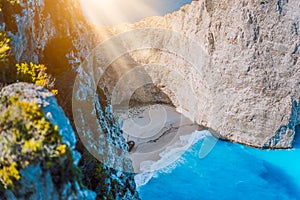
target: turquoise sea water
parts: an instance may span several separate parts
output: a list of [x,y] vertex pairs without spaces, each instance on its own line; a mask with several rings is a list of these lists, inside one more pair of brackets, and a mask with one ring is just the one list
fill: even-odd
[[298,129],[298,131],[294,149],[290,150],[260,150],[232,143],[224,142],[219,141],[210,154],[203,159],[199,159],[199,150],[202,144],[202,140],[198,142],[187,152],[182,157],[182,161],[177,163],[173,170],[163,170],[160,172],[145,185],[139,188],[139,192],[142,200],[185,200],[242,199],[285,200],[300,200],[300,134]]

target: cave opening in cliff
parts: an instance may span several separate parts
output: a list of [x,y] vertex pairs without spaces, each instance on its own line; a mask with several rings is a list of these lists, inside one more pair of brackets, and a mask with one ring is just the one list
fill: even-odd
[[129,102],[129,106],[131,107],[143,105],[160,104],[165,104],[171,106],[175,108],[175,107],[170,98],[159,86],[152,83],[151,84],[147,84],[135,90],[135,91],[131,97]]
[[[140,173],[140,164],[150,156],[155,160],[160,157],[158,155],[174,145],[178,145],[179,150],[176,155],[169,160],[169,158],[161,158],[162,165],[167,166],[178,159],[185,149],[192,145],[193,135],[191,133],[204,129],[191,119],[178,111],[178,107],[174,104],[178,94],[174,94],[168,85],[164,85],[164,82],[156,82],[143,67],[136,67],[137,63],[125,56],[118,59],[107,68],[102,75],[98,83],[98,88],[97,92],[103,108],[111,103],[115,116],[122,119],[122,132],[126,142],[130,145],[130,153],[135,173]],[[187,141],[181,141],[186,137],[192,137]]]

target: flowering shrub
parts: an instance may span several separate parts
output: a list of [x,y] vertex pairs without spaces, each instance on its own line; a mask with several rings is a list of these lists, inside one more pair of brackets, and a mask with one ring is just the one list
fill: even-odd
[[51,78],[46,72],[47,69],[46,66],[42,65],[37,65],[32,63],[26,64],[28,63],[20,63],[22,64],[17,64],[16,66],[19,77],[19,78],[21,81],[33,83],[44,87],[48,89],[51,89],[52,93],[56,94],[59,92],[56,90],[52,89],[54,85],[54,81]]
[[65,144],[62,144],[62,139],[58,132],[58,127],[53,125],[45,118],[42,110],[35,104],[31,104],[27,102],[20,101],[18,98],[12,97],[9,98],[5,97],[1,97],[0,102],[1,105],[0,110],[0,189],[14,188],[14,182],[21,178],[19,171],[31,164],[36,164],[41,163],[46,168],[50,169],[54,167],[58,169],[66,169],[65,160],[72,164],[72,159],[71,152]]

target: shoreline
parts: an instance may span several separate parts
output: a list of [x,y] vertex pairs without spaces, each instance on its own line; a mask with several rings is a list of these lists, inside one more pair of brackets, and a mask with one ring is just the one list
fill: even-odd
[[136,105],[127,111],[125,108],[119,107],[117,111],[116,110],[117,115],[123,119],[123,126],[124,136],[127,142],[133,141],[135,144],[130,154],[135,174],[135,181],[138,188],[148,183],[157,172],[166,168],[167,168],[180,160],[181,156],[192,147],[192,145],[204,138],[211,136],[222,141],[244,145],[255,149],[264,150],[277,150],[279,149],[263,148],[258,148],[245,143],[239,143],[219,137],[213,130],[207,129],[193,122],[182,114],[177,111],[175,107],[167,104],[156,104],[152,105]]
[[161,104],[157,104],[153,105],[148,105],[138,106],[131,108],[127,111],[123,108],[116,110],[117,115],[123,119],[123,132],[125,139],[129,142],[133,141],[135,144],[130,154],[135,174],[136,183],[138,187],[147,183],[154,176],[155,172],[165,168],[177,162],[180,158],[190,147],[201,139],[211,135],[209,131],[203,129],[197,124],[196,124],[182,114],[176,111],[176,108],[169,105]]

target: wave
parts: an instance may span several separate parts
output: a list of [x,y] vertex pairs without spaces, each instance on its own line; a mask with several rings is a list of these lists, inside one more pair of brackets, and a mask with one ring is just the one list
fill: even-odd
[[188,135],[180,136],[179,140],[173,144],[167,147],[164,151],[159,154],[160,159],[156,161],[148,160],[150,161],[145,161],[140,164],[140,170],[143,171],[135,176],[135,182],[138,188],[147,184],[154,176],[158,176],[158,173],[171,173],[175,169],[178,164],[184,162],[181,158],[182,154],[191,148],[192,145],[205,138],[209,136],[212,136],[210,132],[206,130],[202,131],[196,131]]

